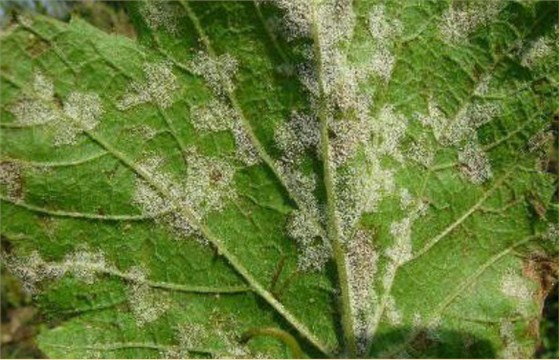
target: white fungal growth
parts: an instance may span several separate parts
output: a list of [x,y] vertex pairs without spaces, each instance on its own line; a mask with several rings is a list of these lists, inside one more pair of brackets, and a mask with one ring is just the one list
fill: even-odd
[[236,144],[238,158],[244,163],[249,166],[259,163],[261,159],[257,149],[244,127],[241,119],[238,113],[223,100],[213,99],[210,103],[204,106],[193,106],[191,109],[191,120],[194,127],[198,130],[204,132],[214,132],[228,130],[232,131]]
[[168,63],[147,63],[143,66],[145,81],[141,82],[134,82],[130,85],[126,94],[118,101],[117,106],[118,110],[125,110],[145,103],[152,102],[164,109],[169,107],[173,104],[175,92],[178,88],[177,78],[173,73],[171,67]]
[[461,164],[460,170],[473,184],[481,184],[488,180],[492,177],[492,172],[489,160],[486,154],[477,143],[469,142],[465,147],[458,155],[458,159]]
[[8,269],[17,277],[22,281],[24,290],[32,294],[37,292],[37,284],[46,280],[56,280],[69,273],[74,275],[80,280],[88,284],[92,284],[100,274],[110,273],[116,270],[106,262],[104,255],[100,252],[93,252],[85,250],[79,250],[66,256],[62,262],[48,262],[44,260],[37,251],[32,252],[29,256],[16,258],[12,257],[5,258]]
[[468,37],[479,28],[495,19],[499,13],[503,5],[499,2],[493,1],[478,1],[469,3],[468,2],[462,3],[458,6],[451,5],[449,9],[444,14],[439,26],[439,30],[443,40],[451,44],[455,44],[459,42],[467,40]]
[[329,128],[334,135],[335,136],[329,139],[329,143],[332,155],[332,167],[337,168],[346,163],[349,159],[353,157],[360,145],[366,144],[370,137],[369,129],[369,125],[364,118],[353,119],[348,118],[338,120],[330,119],[329,124]]
[[175,34],[178,30],[179,18],[178,14],[181,13],[172,7],[172,2],[161,0],[153,0],[149,1],[143,2],[140,8],[140,12],[148,26],[154,31],[163,28],[170,33]]
[[[99,118],[104,112],[99,95],[92,93],[80,93],[74,92],[69,95],[64,104],[64,112],[67,118],[61,124],[57,125],[57,133],[55,139],[55,145],[66,145],[75,143],[78,135],[85,131],[92,131],[99,123]],[[68,118],[72,121],[67,121]]]
[[512,321],[506,319],[501,322],[500,327],[500,336],[505,343],[505,347],[502,351],[501,357],[506,359],[510,359],[525,358],[521,347],[516,338],[514,325]]
[[170,305],[163,295],[163,292],[159,292],[147,285],[141,283],[133,282],[128,285],[128,301],[129,307],[134,316],[136,323],[140,328],[158,319],[168,310]]
[[239,159],[244,163],[249,166],[254,165],[260,162],[261,158],[259,153],[252,140],[240,121],[233,124],[232,130],[235,140],[237,148],[236,152]]
[[377,119],[373,120],[371,125],[373,134],[377,135],[379,139],[379,143],[376,148],[379,154],[382,154],[391,156],[397,161],[402,162],[404,159],[399,149],[400,143],[405,134],[408,123],[404,116],[396,112],[393,106],[389,105],[385,105],[381,110]]
[[339,196],[339,202],[337,212],[340,222],[343,234],[348,234],[354,227],[364,213],[375,213],[379,204],[384,197],[393,192],[395,188],[393,171],[382,168],[378,158],[371,155],[367,162],[359,166],[352,166],[339,173],[336,178],[337,187],[340,187]]
[[44,100],[51,101],[54,96],[54,85],[52,81],[40,72],[36,72],[34,77],[33,88],[36,95],[40,98]]
[[191,121],[196,130],[214,132],[228,130],[232,128],[232,124],[238,121],[238,117],[234,109],[221,100],[213,99],[207,105],[199,106],[199,105],[191,107]]
[[414,203],[414,199],[412,195],[408,189],[403,187],[400,191],[400,201],[401,209],[405,211],[408,207]]
[[311,35],[312,8],[313,4],[306,0],[274,0],[275,4],[280,8],[285,11],[284,20],[287,24],[288,35],[289,39],[292,39],[300,37],[310,37]]
[[238,63],[236,59],[227,53],[221,55],[217,57],[212,57],[208,54],[202,51],[199,51],[190,63],[191,71],[195,74],[203,77],[212,91],[219,96],[225,96],[235,90],[234,77],[238,68]]
[[522,65],[529,68],[532,68],[540,63],[544,59],[550,55],[554,54],[554,47],[551,45],[552,41],[545,37],[541,37],[533,42],[527,51],[522,55],[521,62]]
[[331,249],[328,241],[325,237],[319,223],[317,222],[318,216],[307,211],[296,210],[291,216],[287,225],[287,232],[289,236],[297,241],[298,249],[298,268],[303,271],[315,271],[320,270],[329,259],[331,255]]
[[385,5],[378,5],[373,8],[369,14],[368,20],[369,30],[372,37],[377,40],[381,42],[389,41],[401,35],[403,28],[401,22],[395,19],[388,19],[385,13]]
[[428,146],[426,139],[422,139],[418,142],[416,142],[411,145],[407,153],[408,158],[415,162],[420,164],[426,168],[430,168],[433,164],[435,157],[434,153]]
[[5,196],[10,199],[15,200],[19,200],[22,196],[23,189],[22,182],[22,167],[20,164],[10,161],[2,161],[0,164],[0,184],[5,190]]
[[197,213],[203,216],[212,211],[219,211],[223,209],[227,201],[235,198],[236,194],[232,189],[233,177],[235,173],[235,169],[227,162],[216,158],[211,158],[200,155],[194,149],[190,149],[185,156],[188,165],[188,169],[185,187],[185,200],[190,208],[194,209]]
[[390,232],[395,241],[392,247],[388,248],[385,253],[394,263],[400,266],[411,259],[412,257],[411,229],[413,221],[409,216],[400,221],[391,223]]
[[54,83],[40,72],[36,72],[34,75],[33,85],[34,97],[25,96],[17,102],[9,107],[9,111],[15,115],[17,123],[23,125],[39,125],[54,122],[58,119],[58,114],[52,103],[54,99]]
[[[151,179],[152,185],[138,177],[134,196],[134,200],[141,208],[143,213],[154,218],[158,221],[168,225],[181,237],[187,237],[193,235],[198,235],[196,224],[186,216],[187,211],[199,221],[211,212],[223,210],[225,204],[236,196],[236,192],[232,190],[232,183],[235,170],[232,166],[223,160],[202,156],[191,147],[184,156],[188,165],[186,178],[181,182],[174,180],[173,177],[161,170],[164,161],[159,157],[149,157],[137,165]],[[199,239],[204,243],[204,239]]]
[[396,61],[394,56],[387,48],[381,47],[371,56],[369,67],[370,71],[371,71],[377,75],[382,79],[387,82],[391,77],[394,66]]
[[430,101],[427,116],[422,114],[417,114],[417,117],[423,125],[431,127],[435,136],[439,143],[445,146],[450,145],[457,145],[466,140],[471,140],[476,134],[477,129],[491,120],[499,114],[500,109],[498,105],[491,103],[471,103],[461,108],[453,119],[448,119],[445,115],[433,101]]
[[401,325],[403,321],[402,316],[402,315],[398,309],[396,303],[395,298],[392,296],[390,294],[387,298],[386,303],[386,311],[385,313],[388,323],[393,326]]
[[286,123],[275,130],[275,142],[284,154],[283,158],[287,161],[297,163],[303,153],[307,149],[316,149],[320,141],[319,132],[319,127],[317,121],[313,117],[306,115],[302,115],[297,113],[293,113],[291,119]]
[[502,276],[500,285],[502,293],[515,301],[517,305],[517,309],[521,315],[528,315],[528,311],[530,307],[532,299],[534,294],[532,289],[528,285],[527,280],[522,277],[518,275],[513,271],[508,271]]
[[346,264],[349,279],[350,291],[350,297],[354,328],[356,338],[365,340],[358,343],[359,351],[363,354],[366,350],[366,341],[369,337],[369,326],[373,313],[373,309],[377,301],[373,285],[377,270],[378,254],[372,244],[372,233],[362,230],[358,230],[354,238],[347,242]]
[[128,284],[129,296],[128,301],[131,309],[139,326],[155,320],[168,308],[167,302],[162,301],[161,294],[152,289],[146,282],[145,272],[138,268],[132,268],[126,274],[120,271],[106,260],[105,255],[100,251],[92,251],[85,249],[67,254],[61,262],[48,262],[43,259],[36,250],[28,256],[19,258],[11,257],[6,258],[6,265],[11,272],[22,281],[25,290],[32,294],[37,293],[37,286],[41,281],[59,279],[68,273],[87,284],[92,284],[102,275],[113,275],[126,280]]

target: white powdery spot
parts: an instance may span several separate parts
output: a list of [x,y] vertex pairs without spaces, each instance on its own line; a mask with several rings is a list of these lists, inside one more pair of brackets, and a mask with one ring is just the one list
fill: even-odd
[[163,28],[173,34],[177,33],[179,21],[177,9],[174,9],[171,2],[164,0],[151,0],[143,2],[140,8],[140,12],[148,26],[153,30],[158,30],[159,28]]
[[93,252],[86,250],[79,250],[66,256],[62,262],[45,262],[37,251],[32,252],[29,256],[16,258],[12,257],[5,258],[8,269],[17,277],[22,281],[24,289],[29,293],[33,294],[37,292],[37,284],[46,280],[56,280],[68,273],[72,274],[82,281],[88,284],[92,284],[100,274],[108,273],[115,270],[112,266],[107,263],[104,256],[101,252]]
[[499,115],[500,111],[500,107],[496,104],[490,103],[475,103],[469,104],[460,109],[454,119],[448,119],[445,115],[433,101],[429,102],[428,115],[417,114],[418,120],[425,126],[431,127],[435,136],[439,143],[445,146],[452,145],[457,145],[466,140],[472,139],[476,134],[477,129]]
[[222,101],[213,98],[207,105],[199,106],[193,106],[191,109],[191,121],[196,130],[214,132],[227,130],[231,129],[233,124],[239,120],[235,110]]
[[383,43],[391,40],[401,35],[403,28],[401,22],[395,19],[392,20],[388,19],[385,13],[385,5],[376,5],[371,11],[369,15],[368,20],[369,30],[372,37],[377,40]]
[[398,309],[396,303],[395,299],[393,296],[389,295],[387,298],[386,303],[386,312],[385,312],[387,319],[390,325],[394,326],[401,325],[403,321],[402,316],[402,315]]
[[218,99],[212,99],[210,103],[204,106],[194,106],[191,109],[191,120],[193,125],[197,130],[205,132],[213,132],[229,130],[233,133],[235,139],[238,158],[244,163],[249,166],[257,164],[261,161],[260,155],[244,127],[241,119],[236,111],[222,100]]
[[117,106],[118,110],[125,110],[145,103],[152,102],[164,109],[169,107],[173,104],[175,92],[178,88],[177,79],[173,73],[171,67],[168,63],[148,63],[144,65],[144,71],[145,81],[141,82],[134,82],[130,85],[126,94],[118,101]]
[[433,164],[435,158],[435,154],[432,150],[427,147],[426,141],[419,141],[421,142],[416,142],[411,145],[407,154],[408,157],[413,161],[425,167],[426,168],[430,168]]
[[385,81],[387,82],[391,77],[392,73],[396,60],[393,54],[385,47],[378,47],[374,53],[372,54],[369,66],[370,71],[374,73]]
[[212,91],[219,96],[225,96],[235,90],[235,85],[233,80],[238,68],[238,62],[234,57],[226,53],[214,58],[200,50],[189,64],[191,71],[195,74],[203,77]]
[[492,172],[489,160],[486,154],[477,143],[469,142],[465,147],[458,155],[458,159],[461,164],[460,170],[473,184],[481,184],[488,180],[492,177]]
[[339,173],[335,179],[337,186],[341,189],[339,192],[339,205],[337,211],[337,216],[339,217],[343,234],[348,234],[357,223],[363,214],[376,212],[377,208],[383,197],[393,192],[395,188],[394,181],[394,175],[392,171],[388,169],[383,169],[378,159],[372,156],[366,163],[359,166],[352,166]]
[[23,170],[21,165],[17,163],[10,161],[4,161],[0,163],[0,184],[4,187],[6,191],[5,196],[10,199],[14,200],[18,200],[22,198],[23,194],[22,171]]
[[522,65],[529,68],[532,68],[540,63],[544,59],[550,55],[554,54],[554,47],[551,45],[552,41],[545,37],[541,37],[533,42],[528,50],[522,55],[521,62]]
[[128,301],[129,307],[133,314],[137,325],[142,327],[158,319],[169,309],[170,305],[164,295],[164,292],[159,292],[144,283],[146,277],[144,271],[138,267],[134,267],[129,270],[128,274],[131,279],[137,279],[137,281],[133,281],[127,286],[128,294]]
[[550,223],[547,228],[544,238],[556,244],[558,243],[559,237],[559,229],[557,224],[551,223]]
[[523,315],[527,315],[528,309],[530,307],[532,299],[534,294],[532,290],[528,285],[527,280],[522,277],[518,275],[513,271],[508,271],[502,276],[500,285],[502,293],[507,296],[516,301],[517,306],[517,310]]
[[523,353],[522,349],[515,336],[515,330],[513,322],[506,319],[501,322],[500,327],[500,336],[505,343],[505,347],[502,351],[501,357],[507,359],[525,358]]
[[87,284],[93,284],[99,274],[107,272],[110,267],[107,263],[102,252],[93,252],[82,250],[70,254],[66,256],[61,266],[64,272],[70,271],[79,279]]
[[408,217],[396,222],[391,223],[390,232],[394,239],[394,245],[386,250],[385,253],[397,266],[399,266],[409,261],[412,257],[411,229],[413,221],[410,217]]
[[406,210],[409,206],[413,204],[414,200],[413,196],[407,188],[402,188],[400,192],[400,205],[402,210]]
[[[192,148],[186,152],[185,157],[188,166],[186,178],[181,182],[174,180],[171,176],[160,169],[163,163],[162,157],[150,157],[139,163],[138,167],[147,175],[156,186],[151,185],[138,177],[133,201],[141,207],[143,213],[171,227],[176,234],[181,237],[187,237],[193,235],[199,236],[196,225],[189,221],[183,212],[186,208],[199,221],[211,212],[223,210],[227,201],[236,197],[236,192],[231,190],[235,169],[229,164],[222,160],[202,156]],[[206,240],[197,238],[204,244]],[[168,194],[163,195],[162,191]]]
[[36,72],[34,75],[33,87],[34,95],[38,98],[24,97],[14,104],[9,107],[8,110],[15,115],[17,123],[21,125],[38,125],[45,124],[57,121],[59,117],[55,108],[53,108],[54,92],[54,83],[40,72]]
[[274,3],[280,8],[285,11],[284,20],[286,23],[288,38],[293,39],[300,37],[311,37],[311,17],[313,9],[310,7],[314,4],[307,0],[274,0]]
[[303,271],[317,271],[322,269],[331,256],[331,250],[329,242],[324,236],[320,225],[317,221],[318,216],[312,216],[318,214],[312,214],[308,211],[297,210],[290,216],[286,229],[289,236],[297,241],[298,249],[298,268]]
[[469,3],[461,3],[461,8],[452,5],[444,14],[442,19],[438,27],[443,40],[452,44],[467,40],[470,35],[480,27],[494,20],[500,11],[503,5],[499,2],[493,1],[481,1]]
[[329,139],[329,144],[332,156],[332,167],[337,168],[344,164],[355,155],[360,145],[366,144],[370,137],[369,126],[367,119],[359,117],[360,118],[354,119],[350,118],[337,120],[329,119],[329,130],[334,134],[333,138]]
[[54,96],[54,85],[52,81],[48,78],[44,76],[41,72],[37,72],[34,77],[33,90],[37,96],[44,100],[51,100]]
[[316,149],[320,141],[319,132],[319,125],[314,117],[297,113],[294,112],[288,122],[283,124],[276,129],[274,138],[277,145],[284,153],[283,157],[287,162],[298,163],[302,155],[306,149]]
[[380,139],[377,149],[378,153],[391,156],[397,161],[402,162],[404,159],[399,149],[400,143],[405,134],[408,122],[404,116],[396,112],[392,105],[385,105],[381,110],[378,118],[372,121],[371,126],[373,134],[378,136]]
[[[99,123],[99,118],[104,112],[99,95],[92,93],[80,93],[74,92],[69,95],[64,104],[64,112],[67,118],[59,124],[57,124],[57,133],[55,137],[55,145],[66,145],[75,143],[78,135],[85,131],[92,131]],[[67,121],[69,119],[72,121]]]
[[235,169],[227,162],[220,159],[212,158],[203,156],[197,153],[194,149],[190,149],[185,156],[188,166],[187,175],[184,189],[185,193],[185,200],[190,208],[194,209],[197,213],[203,216],[212,211],[219,211],[223,209],[227,201],[236,197],[236,193],[232,188]]
[[362,230],[358,230],[354,238],[347,241],[346,264],[349,279],[350,291],[350,297],[352,310],[354,329],[357,339],[363,339],[358,344],[359,350],[362,354],[366,351],[367,339],[369,339],[369,326],[374,307],[377,301],[374,289],[374,281],[377,270],[378,254],[375,250],[372,244],[372,233]]
[[237,148],[237,155],[242,162],[249,166],[257,164],[261,161],[261,157],[258,151],[250,137],[240,121],[233,124],[232,130],[235,140]]

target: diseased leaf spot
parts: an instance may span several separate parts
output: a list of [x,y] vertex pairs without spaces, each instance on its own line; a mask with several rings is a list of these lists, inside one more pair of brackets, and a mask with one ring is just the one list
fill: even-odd
[[489,160],[478,144],[474,143],[469,143],[459,154],[458,158],[462,166],[460,167],[461,171],[469,180],[475,184],[481,184],[483,183],[492,177],[492,172]]
[[211,90],[217,95],[222,97],[234,91],[235,89],[234,77],[238,69],[238,63],[236,59],[229,54],[223,54],[215,58],[200,50],[189,64],[192,72],[197,75],[202,76],[206,81]]
[[443,40],[451,44],[455,44],[464,41],[475,31],[480,27],[495,19],[503,7],[502,3],[495,1],[476,1],[474,2],[462,2],[457,6],[452,5],[444,14],[439,26],[439,30]]
[[521,64],[526,67],[531,68],[539,64],[543,60],[554,53],[553,41],[545,37],[541,37],[534,41],[531,45],[527,51],[522,55]]
[[[190,148],[184,156],[188,165],[187,174],[183,181],[178,181],[161,170],[164,160],[160,157],[148,157],[137,165],[158,185],[156,189],[138,177],[134,196],[134,200],[146,215],[154,217],[159,221],[171,227],[178,236],[185,237],[196,235],[199,241],[206,244],[206,240],[201,238],[194,224],[190,223],[181,212],[181,207],[191,210],[198,220],[203,220],[206,215],[214,211],[221,211],[228,200],[236,198],[236,192],[232,190],[232,183],[235,170],[229,163],[219,159],[206,157],[199,154],[194,148]],[[159,192],[157,188],[163,189],[169,193],[172,198],[167,198]]]
[[118,110],[125,110],[145,103],[152,102],[164,109],[169,107],[173,104],[175,93],[178,88],[177,78],[173,73],[168,63],[148,63],[144,65],[145,82],[134,82],[130,85],[126,94],[121,98],[117,104]]
[[8,161],[2,161],[0,164],[0,182],[1,188],[5,189],[5,194],[9,199],[16,200],[23,198],[23,187],[22,166],[14,162]]
[[162,0],[151,0],[143,2],[140,8],[141,14],[149,27],[154,31],[162,28],[169,32],[175,35],[178,31],[179,22],[181,13],[173,6],[173,2]]

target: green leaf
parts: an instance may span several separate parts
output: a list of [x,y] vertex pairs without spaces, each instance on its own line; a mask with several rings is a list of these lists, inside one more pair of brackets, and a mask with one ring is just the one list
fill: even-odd
[[155,357],[531,357],[536,347],[541,306],[547,290],[542,259],[557,258],[557,177],[546,170],[555,136],[550,130],[558,96],[558,5],[552,2],[490,2],[303,0],[280,0],[269,2],[131,2],[130,13],[138,33],[137,41],[103,32],[77,18],[65,23],[39,16],[22,17],[1,35],[1,228],[5,261],[10,271],[21,278],[51,322],[39,335],[39,346],[50,357],[150,358]]

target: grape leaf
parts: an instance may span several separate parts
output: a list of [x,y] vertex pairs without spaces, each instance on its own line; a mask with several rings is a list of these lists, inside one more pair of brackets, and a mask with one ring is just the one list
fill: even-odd
[[50,357],[148,358],[173,357],[531,357],[536,346],[541,307],[548,288],[544,264],[557,258],[557,177],[546,169],[556,135],[551,129],[558,95],[558,5],[552,2],[490,2],[301,0],[223,2],[153,1],[128,4],[138,36],[137,40],[106,33],[77,18],[66,23],[44,17],[21,15],[0,37],[2,136],[0,171],[3,257],[10,271],[21,278],[51,323],[39,335],[39,347]]

